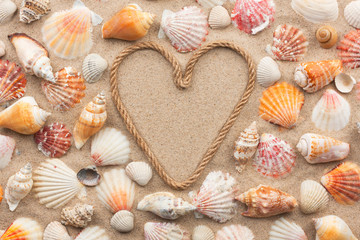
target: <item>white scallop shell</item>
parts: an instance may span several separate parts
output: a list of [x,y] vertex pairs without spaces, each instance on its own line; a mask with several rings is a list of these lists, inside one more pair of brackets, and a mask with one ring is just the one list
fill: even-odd
[[88,227],[86,228],[82,231],[79,234],[75,239],[76,240],[110,240],[110,239],[106,233],[106,231],[102,228],[98,226],[91,226],[93,227]]
[[49,223],[46,228],[43,235],[43,240],[72,240],[72,239],[69,235],[65,226],[63,226],[60,222],[56,221],[52,221],[54,222]]
[[[339,73],[335,78],[335,85],[338,91],[342,92],[343,93],[347,93],[351,92],[353,88],[356,83],[356,81],[351,75],[344,73]],[[359,2],[360,4],[360,1]]]
[[226,226],[219,230],[216,234],[216,240],[254,240],[254,236],[252,232],[248,227],[237,224],[239,225],[234,225]]
[[10,0],[0,0],[0,24],[7,22],[12,17],[15,12],[17,8],[16,4]]
[[11,160],[14,149],[15,149],[16,143],[14,139],[10,137],[2,135],[0,135],[0,170],[4,168],[8,165]]
[[215,240],[215,236],[213,230],[208,227],[204,225],[200,225],[196,227],[195,227],[193,231],[192,238],[192,240]]
[[359,16],[360,8],[360,1],[356,0],[358,1],[353,1],[351,2],[345,7],[344,12],[344,16],[347,22],[352,26],[358,29],[360,29],[360,14]]
[[293,222],[289,222],[283,218],[278,219],[280,220],[275,221],[275,222],[271,227],[270,235],[269,240],[306,240],[308,239],[305,233],[301,227],[295,223]]
[[140,161],[138,162],[132,162],[127,165],[126,169],[126,173],[129,178],[134,181],[141,186],[145,186],[151,179],[152,177],[152,170],[150,166],[146,162],[142,162]]
[[196,0],[200,5],[206,8],[211,8],[216,6],[220,6],[224,4],[227,0]]
[[134,215],[129,211],[125,210],[121,210],[114,214],[115,215],[111,218],[110,225],[116,230],[123,233],[132,231],[134,227]]
[[231,20],[230,16],[228,12],[224,7],[220,6],[214,6],[210,12],[208,20],[209,24],[212,29],[222,28],[226,28],[227,26],[231,24]]
[[85,80],[90,83],[94,83],[100,80],[101,77],[104,71],[107,69],[108,65],[107,61],[99,55],[94,53],[87,56],[86,56],[83,62],[82,68],[82,72]]
[[313,23],[317,23],[330,22],[334,21],[338,18],[339,10],[338,4],[337,0],[313,0],[309,1],[299,0],[292,0],[291,5],[294,11],[301,15],[302,16],[307,20]]
[[306,214],[309,214],[317,212],[323,209],[327,206],[329,199],[329,198],[328,194],[326,190],[322,185],[315,181],[311,180],[306,180],[301,183],[300,197],[301,195],[300,205],[301,211]]
[[5,43],[4,42],[0,40],[0,57],[4,56],[6,53],[5,47]]
[[144,226],[144,230],[145,240],[190,240],[190,234],[184,229],[181,226],[174,223],[161,222],[147,222]]
[[267,56],[261,59],[257,67],[257,80],[258,82],[261,86],[266,88],[272,85],[276,82],[281,78],[281,73],[279,69],[278,65],[272,58]]

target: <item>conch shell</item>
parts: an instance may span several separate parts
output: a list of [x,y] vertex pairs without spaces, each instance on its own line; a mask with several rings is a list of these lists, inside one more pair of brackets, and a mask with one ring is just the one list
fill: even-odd
[[82,204],[78,203],[73,207],[67,207],[61,210],[61,219],[62,219],[61,223],[64,225],[70,225],[75,227],[82,228],[86,227],[91,220],[91,218],[94,212],[94,207],[90,205],[86,204]]
[[327,49],[331,48],[332,47],[336,44],[338,39],[338,35],[336,31],[332,26],[326,25],[321,27],[316,31],[316,38],[320,44],[321,47]]
[[353,234],[351,230],[344,220],[334,215],[329,215],[324,217],[316,219],[313,219],[315,225],[316,233],[316,240],[358,240]]
[[31,74],[49,81],[55,82],[55,78],[51,66],[48,52],[43,45],[34,39],[24,33],[14,33],[8,36],[11,43],[12,43],[16,50],[17,55],[21,64],[27,73]]

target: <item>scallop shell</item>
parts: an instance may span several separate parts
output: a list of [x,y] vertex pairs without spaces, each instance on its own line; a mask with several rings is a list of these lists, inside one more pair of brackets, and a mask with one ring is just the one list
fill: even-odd
[[78,234],[78,236],[74,239],[77,240],[110,240],[110,239],[106,233],[105,229],[102,228],[98,226],[92,226],[86,228]]
[[321,178],[321,183],[333,197],[338,203],[346,205],[352,205],[356,202],[360,200],[360,168],[357,164],[350,162],[343,162],[338,165],[333,169],[326,174]]
[[324,209],[327,206],[329,199],[328,195],[324,187],[320,186],[322,185],[317,182],[312,180],[306,180],[302,182],[300,191],[301,201],[300,207],[302,212],[306,214],[309,214],[317,212]]
[[350,106],[348,102],[334,90],[328,89],[324,93],[320,100],[315,106],[312,113],[312,120],[317,128],[326,131],[338,131],[344,128],[348,124],[350,117]]
[[127,177],[124,169],[113,169],[108,171],[103,174],[103,180],[96,188],[97,195],[100,200],[107,209],[113,213],[115,213],[121,210],[131,210],[134,201],[135,193],[135,184]]
[[190,234],[184,229],[181,226],[174,223],[170,223],[162,222],[164,223],[156,222],[147,222],[144,226],[144,230],[145,240],[190,240]]
[[216,234],[216,240],[254,240],[254,236],[252,232],[248,227],[237,224],[238,225],[234,225],[226,226],[219,230]]
[[235,4],[234,8],[231,14],[232,21],[235,27],[249,34],[256,34],[261,31],[267,27],[274,21],[275,9],[275,4],[273,0],[262,0],[258,1],[250,0],[237,0]]
[[130,41],[138,40],[146,35],[154,20],[155,15],[147,12],[143,12],[141,8],[136,4],[130,4],[115,14],[109,21],[105,22],[102,28],[102,38],[106,39],[109,38],[113,38]]
[[344,16],[346,20],[349,24],[355,28],[359,29],[360,27],[360,18],[359,14],[360,10],[360,2],[358,1],[353,1],[348,4],[347,5],[344,10]]
[[332,82],[336,76],[344,71],[341,60],[329,60],[327,61],[321,61],[301,63],[296,67],[294,76],[295,82],[307,92],[310,93],[316,92]]
[[0,237],[0,239],[9,240],[18,240],[22,239],[27,240],[43,240],[43,230],[39,223],[29,218],[22,217],[17,219],[16,219]]
[[40,164],[41,165],[37,168],[33,177],[34,183],[34,190],[36,193],[36,195],[39,199],[40,204],[45,204],[47,208],[55,209],[63,206],[70,201],[73,197],[78,196],[80,199],[86,196],[85,188],[78,180],[74,171],[68,167],[65,163],[58,159],[48,159]]
[[348,155],[350,150],[350,144],[337,140],[333,138],[311,133],[306,134],[302,135],[296,147],[301,154],[306,160],[308,162],[312,164],[341,160],[345,159]]
[[[206,8],[213,8],[217,6],[221,6],[228,0],[196,0],[197,3]],[[230,22],[229,23],[230,25]]]
[[353,234],[351,230],[344,220],[334,215],[329,215],[324,217],[316,219],[313,219],[315,225],[316,233],[316,240],[328,240],[332,239],[337,240],[358,240]]
[[146,196],[138,203],[137,210],[144,211],[149,211],[165,219],[173,220],[178,218],[186,214],[191,211],[195,210],[197,208],[180,198],[175,197],[175,195],[169,192],[155,192],[157,193],[150,194]]
[[61,223],[57,221],[52,221],[54,222],[49,223],[44,231],[43,240],[72,240],[72,239],[69,235],[66,228]]
[[86,88],[83,77],[82,78],[81,73],[77,72],[74,68],[70,67],[65,67],[59,71],[55,74],[55,78],[56,82],[54,83],[47,81],[42,81],[41,85],[44,92],[48,100],[52,105],[55,110],[60,111],[68,111],[81,101],[81,100],[85,95],[84,91]]
[[271,86],[281,78],[281,73],[279,69],[278,65],[272,58],[268,57],[263,57],[260,61],[257,67],[257,81],[261,86],[266,88]]
[[301,227],[295,223],[294,222],[290,222],[284,219],[285,218],[280,218],[279,220],[275,221],[275,223],[271,226],[271,230],[269,234],[270,235],[269,240],[308,240],[308,239],[305,233]]
[[82,228],[86,227],[91,220],[91,218],[94,213],[94,207],[90,205],[86,204],[81,204],[79,203],[72,207],[63,208],[61,212],[61,219],[62,219],[61,223],[64,225],[70,225],[74,227],[81,228]]
[[133,230],[134,226],[134,215],[130,212],[126,210],[121,210],[114,214],[114,215],[111,219],[110,224],[114,229],[122,233],[129,232]]
[[141,186],[145,186],[151,180],[152,176],[152,170],[150,166],[145,162],[132,162],[128,164],[126,168],[126,173],[130,179],[134,181]]
[[206,16],[200,8],[193,6],[185,7],[181,10],[177,12],[173,12],[169,10],[164,10],[161,21],[161,27],[159,33],[159,38],[163,38],[165,34],[170,40],[173,47],[179,52],[189,52],[197,49],[205,39],[208,32],[208,24]]
[[316,34],[316,38],[322,48],[328,49],[332,47],[336,44],[338,39],[338,35],[336,31],[332,26],[326,25],[317,29]]
[[85,144],[88,139],[99,131],[103,126],[106,120],[107,116],[106,108],[105,93],[101,92],[90,102],[88,104],[82,111],[78,120],[75,125],[73,133],[76,148],[79,149]]
[[92,38],[91,34],[92,30],[92,25],[97,25],[102,22],[102,18],[90,10],[79,0],[75,0],[72,8],[68,10],[57,12],[51,15],[45,22],[41,30],[43,36],[43,40],[48,48],[54,51],[55,54],[60,57],[66,59],[72,59],[83,56],[89,52],[92,46]]
[[14,139],[10,137],[2,135],[0,135],[0,170],[4,169],[9,163],[11,161],[12,155],[16,145],[16,143]]
[[236,214],[237,204],[235,200],[235,192],[234,185],[236,184],[236,180],[228,173],[224,173],[220,171],[214,171],[209,173],[203,183],[198,192],[193,191],[188,194],[192,199],[192,203],[196,208],[197,213],[200,213],[220,223],[223,223],[233,218]]
[[359,68],[360,66],[360,30],[353,30],[346,34],[340,42],[337,47],[338,51],[338,55],[341,59],[345,67],[352,68],[352,69]]
[[294,11],[305,18],[306,20],[311,22],[314,23],[319,23],[336,21],[338,17],[339,11],[337,0],[313,0],[309,1],[299,0],[292,0],[291,5]]
[[10,0],[1,0],[0,3],[0,24],[2,24],[9,21],[17,9],[17,7],[15,3]]
[[192,236],[192,240],[215,240],[215,236],[213,230],[208,227],[204,225],[198,225],[198,226],[194,228]]
[[107,69],[108,65],[107,61],[99,55],[92,53],[94,54],[90,54],[84,59],[82,67],[82,71],[85,79],[88,83],[94,83],[98,81],[99,81],[102,76],[104,71]]
[[259,185],[258,187],[249,189],[247,192],[243,193],[236,197],[236,199],[243,203],[245,203],[248,207],[247,211],[243,212],[242,215],[248,217],[260,218],[273,216],[278,215],[284,213],[293,211],[298,204],[295,198],[289,194],[282,191],[269,186]]
[[50,8],[50,0],[23,0],[20,9],[20,21],[26,23],[30,23],[34,21],[38,20],[43,16],[49,13],[51,9]]
[[294,127],[297,121],[302,107],[304,103],[304,94],[292,85],[285,82],[277,83],[265,90],[262,94],[262,98],[260,99],[259,114],[261,118],[272,123],[279,125],[286,128],[290,128]]
[[6,54],[5,43],[4,42],[0,40],[0,58]]
[[114,128],[104,128],[95,135],[92,141],[91,146],[91,158],[95,165],[97,166],[120,165],[126,163],[129,159],[130,148],[129,145],[130,144],[126,136],[121,133],[121,131]]
[[34,135],[34,139],[36,144],[37,144],[38,148],[45,156],[53,158],[58,158],[64,155],[68,151],[71,146],[71,134],[64,124],[56,123],[52,123],[51,125],[45,126],[39,131]]
[[353,88],[356,83],[356,81],[351,75],[344,73],[339,73],[335,78],[335,85],[338,91],[339,91],[343,93],[349,93],[351,92]]
[[93,166],[89,166],[82,169],[77,173],[77,177],[80,182],[86,186],[94,186],[98,185],[101,179],[101,176],[96,167],[97,166],[91,165]]
[[306,38],[301,30],[290,25],[284,24],[278,26],[275,30],[273,34],[273,41],[272,45],[267,45],[266,51],[272,58],[276,60],[287,61],[298,61],[302,60],[307,52],[307,47],[309,44]]
[[20,67],[19,67],[14,63],[7,60],[1,60],[0,58],[0,104],[2,104],[11,100],[17,99],[23,97],[25,93],[25,88],[27,81],[25,77],[25,75],[22,71]]
[[231,23],[231,19],[228,12],[224,7],[220,6],[214,6],[210,12],[208,20],[209,24],[212,29],[225,28]]
[[28,96],[22,98],[18,100],[9,107],[4,110],[0,113],[0,127],[7,128],[19,133],[27,135],[33,134],[40,130],[45,123],[46,120],[51,113],[49,113],[40,108],[33,97]]

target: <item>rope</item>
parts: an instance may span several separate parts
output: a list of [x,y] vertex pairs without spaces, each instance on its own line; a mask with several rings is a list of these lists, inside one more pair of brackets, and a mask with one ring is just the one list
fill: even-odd
[[[247,102],[254,88],[256,73],[254,62],[249,54],[240,47],[231,42],[223,41],[217,41],[208,44],[202,47],[192,56],[187,65],[185,73],[183,78],[181,67],[176,58],[168,51],[156,43],[152,42],[141,42],[126,48],[116,58],[112,66],[111,71],[110,81],[113,100],[128,130],[134,137],[138,145],[143,151],[152,165],[163,180],[167,184],[171,187],[178,190],[183,190],[187,188],[196,181],[217,151],[232,126],[239,115],[240,111]],[[173,67],[173,75],[174,83],[178,89],[186,89],[191,85],[191,81],[194,68],[200,57],[209,51],[217,47],[228,48],[243,56],[247,63],[249,70],[249,79],[245,91],[243,95],[234,108],[232,112],[219,132],[217,137],[213,141],[202,158],[194,172],[184,182],[179,182],[173,179],[165,170],[161,165],[147,143],[138,131],[120,97],[117,81],[118,68],[124,59],[129,55],[139,50],[150,49],[159,52]]]

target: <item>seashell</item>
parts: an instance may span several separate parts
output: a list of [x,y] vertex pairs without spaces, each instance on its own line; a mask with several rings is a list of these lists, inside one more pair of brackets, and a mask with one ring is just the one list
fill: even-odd
[[188,194],[192,199],[192,205],[196,207],[196,211],[220,223],[223,223],[231,219],[235,216],[236,212],[237,204],[235,200],[235,188],[236,180],[228,173],[224,173],[220,171],[214,171],[209,173],[203,183],[198,192],[193,191]]
[[15,63],[3,60],[0,59],[0,104],[2,104],[11,100],[17,99],[23,97],[25,93],[25,88],[27,81],[25,77],[25,75],[22,71],[20,67],[18,67]]
[[113,169],[103,174],[103,180],[96,188],[97,195],[100,200],[107,209],[113,213],[115,213],[121,210],[131,210],[134,201],[135,193],[135,184],[127,177],[124,169]]
[[247,192],[243,193],[236,197],[236,199],[243,203],[245,203],[248,207],[247,211],[243,212],[242,215],[248,217],[260,218],[278,215],[284,213],[293,211],[298,204],[295,198],[289,194],[282,191],[269,186],[259,185],[258,187],[249,189]]
[[77,177],[80,182],[86,186],[94,186],[98,185],[101,179],[101,176],[96,167],[97,166],[91,165],[93,166],[89,166],[82,169],[77,173]]
[[114,214],[114,215],[111,219],[110,223],[112,227],[113,228],[118,231],[122,233],[129,232],[133,230],[134,226],[134,215],[130,212],[126,210],[121,210]]
[[58,158],[64,155],[68,151],[71,146],[71,134],[67,128],[63,124],[57,123],[52,123],[51,125],[45,126],[39,131],[35,133],[34,138],[35,142],[38,146],[38,148],[45,156],[53,158]]
[[50,0],[23,0],[20,9],[20,21],[26,23],[30,23],[34,21],[38,20],[43,16],[49,13],[51,9],[50,8]]
[[353,234],[351,230],[344,220],[334,215],[329,215],[321,218],[313,219],[314,225],[315,223],[316,235],[316,239],[319,240],[358,240]]
[[304,91],[311,93],[315,92],[321,89],[332,82],[336,76],[344,71],[341,60],[330,60],[328,61],[321,61],[301,63],[296,67],[294,77],[295,82],[301,87],[302,87]]
[[89,83],[94,83],[98,81],[99,81],[102,76],[104,71],[107,69],[108,65],[107,61],[99,55],[94,53],[87,56],[86,56],[83,62],[82,68],[83,76],[84,74],[84,79]]
[[351,92],[353,88],[356,83],[356,81],[351,75],[344,73],[339,73],[335,78],[335,85],[338,91],[342,92],[343,93],[347,93]]
[[278,26],[275,30],[273,34],[273,41],[272,45],[267,45],[266,51],[272,58],[276,60],[287,61],[298,61],[302,60],[307,52],[307,47],[309,44],[306,38],[301,30],[290,25],[284,24]]
[[231,19],[228,12],[224,7],[220,6],[216,6],[212,8],[209,15],[208,22],[211,28],[213,29],[226,28],[231,23]]
[[78,120],[75,125],[73,133],[76,148],[79,149],[84,145],[89,138],[95,134],[101,129],[105,122],[107,117],[106,107],[105,94],[101,92],[90,102],[88,104],[82,111]]
[[[3,190],[1,184],[0,187],[0,204],[3,198]],[[2,234],[1,229],[0,231],[0,237]]]
[[55,78],[56,82],[42,81],[41,85],[44,92],[48,100],[52,105],[55,110],[61,111],[65,111],[69,110],[75,106],[75,104],[80,103],[81,100],[85,95],[84,91],[86,88],[83,77],[82,78],[81,73],[77,72],[74,68],[70,67],[66,67],[55,73]]
[[226,226],[219,230],[216,234],[216,240],[254,240],[254,236],[252,232],[248,227],[237,224],[238,225],[234,225]]
[[13,45],[15,47],[18,58],[26,73],[39,77],[51,82],[55,82],[56,81],[54,77],[53,70],[50,64],[49,54],[45,47],[40,43],[36,40],[24,33],[14,33],[8,36],[9,40]]
[[34,183],[34,190],[36,193],[36,195],[39,199],[40,204],[45,204],[47,208],[56,209],[63,206],[70,201],[73,197],[77,196],[80,198],[86,197],[86,192],[85,188],[78,180],[75,172],[71,169],[63,162],[59,159],[53,158],[55,159],[48,159],[40,164],[35,173],[33,177]]
[[300,207],[302,212],[306,214],[309,214],[317,212],[323,209],[327,206],[329,200],[328,195],[326,191],[318,182],[311,180],[306,180],[302,182],[301,187],[300,193],[301,197],[301,202]]
[[0,40],[0,57],[4,56],[6,54],[5,43],[4,42]]
[[89,52],[93,44],[91,35],[92,29],[92,25],[97,25],[101,23],[103,19],[98,15],[93,12],[86,7],[83,2],[79,0],[75,0],[72,8],[68,10],[57,12],[51,15],[45,22],[41,30],[43,36],[43,40],[48,48],[54,51],[57,56],[66,59],[72,59],[83,56]]
[[[7,166],[11,160],[14,149],[15,149],[16,143],[14,139],[10,137],[2,135],[0,135],[0,170],[4,169]],[[0,201],[1,203],[1,199]]]
[[107,127],[99,131],[94,137],[91,144],[91,158],[96,166],[119,165],[126,163],[129,159],[130,148],[129,146],[130,144],[126,136],[121,133],[121,131],[114,128]]
[[166,35],[170,40],[172,45],[178,52],[182,52],[186,53],[197,49],[205,39],[208,32],[208,24],[206,16],[201,9],[195,6],[191,6],[189,7],[185,7],[181,10],[177,12],[173,12],[169,10],[164,10],[161,21],[161,25],[158,37],[163,39]]
[[204,225],[198,225],[198,226],[194,228],[192,236],[192,240],[215,240],[215,236],[214,233],[211,228],[208,227]]
[[296,123],[300,113],[300,111],[304,103],[304,94],[292,85],[285,82],[281,82],[274,85],[266,89],[262,94],[262,98],[260,99],[259,114],[261,118],[272,123],[279,125],[286,128],[290,128],[294,127]]
[[131,4],[118,12],[108,21],[103,24],[102,29],[102,38],[106,39],[109,38],[113,38],[130,41],[138,40],[146,35],[154,20],[155,15],[147,12],[143,12],[139,5],[135,4]]
[[145,240],[190,240],[190,233],[186,230],[181,227],[181,226],[174,223],[160,222],[146,222],[144,226],[144,230]]
[[52,221],[54,222],[49,223],[46,228],[43,235],[43,240],[72,240],[72,239],[69,235],[65,226],[63,226],[60,222],[56,221]]
[[17,7],[14,2],[13,2],[10,0],[1,0],[0,3],[0,24],[2,24],[8,22],[11,18],[17,9]]
[[239,138],[235,142],[234,153],[233,155],[235,160],[236,170],[240,173],[244,168],[248,160],[252,158],[256,151],[259,141],[260,137],[257,131],[256,122],[255,120],[251,125],[246,128],[242,133],[241,131]]
[[102,228],[98,226],[90,226],[92,227],[88,227],[81,231],[75,239],[76,240],[110,240],[110,239],[106,233],[105,229]]
[[234,26],[243,31],[249,34],[256,34],[261,31],[268,27],[274,20],[275,10],[275,4],[273,0],[236,0],[234,8],[232,11],[231,16],[232,22]]
[[149,211],[165,219],[173,220],[178,218],[182,216],[191,211],[195,210],[197,208],[180,198],[175,197],[175,195],[169,192],[155,192],[157,193],[150,194],[146,196],[138,203],[137,210],[144,211]]
[[319,23],[336,21],[338,17],[339,11],[337,0],[312,0],[308,1],[298,0],[292,0],[291,5],[294,11],[303,17],[308,21],[309,21],[313,23]]
[[152,170],[150,166],[145,162],[132,162],[128,164],[125,170],[126,170],[126,173],[129,178],[134,181],[141,186],[145,186],[151,180],[152,176]]
[[324,130],[333,131],[337,131],[342,129],[348,124],[350,116],[350,106],[348,102],[334,90],[329,89],[324,92],[322,97],[319,101],[315,106],[312,113],[312,120],[317,128]]
[[360,30],[353,30],[344,36],[344,37],[340,42],[337,47],[338,51],[338,55],[341,59],[345,67],[352,68],[352,69],[359,68],[360,66]]
[[257,67],[257,81],[261,86],[266,88],[271,86],[281,78],[281,73],[279,69],[278,65],[272,58],[268,57],[263,57],[260,61]]
[[227,1],[225,0],[196,0],[197,3],[206,8],[213,8],[217,6],[221,6]]
[[18,240],[22,239],[27,240],[43,240],[43,230],[39,223],[29,218],[22,217],[17,219],[16,219],[0,237],[1,240]]
[[44,125],[47,118],[51,113],[49,113],[40,108],[33,97],[28,96],[22,98],[18,100],[9,107],[4,110],[0,113],[0,127],[8,128],[14,131],[22,134],[29,135],[33,134],[40,130],[43,125]]
[[70,225],[74,227],[81,228],[82,228],[86,227],[91,220],[91,218],[94,213],[94,207],[90,205],[86,204],[82,204],[78,203],[73,207],[67,207],[62,209],[61,214],[61,219],[62,219],[61,223],[64,225]]
[[328,49],[332,47],[336,44],[338,39],[338,35],[336,31],[333,27],[328,25],[325,25],[317,29],[316,34],[316,38],[322,48]]
[[306,134],[302,135],[296,147],[301,154],[306,160],[308,162],[312,164],[341,160],[345,159],[348,155],[350,150],[350,144],[337,140],[333,138],[311,133]]
[[344,10],[344,16],[346,20],[349,24],[355,28],[359,29],[360,27],[360,17],[358,13],[360,12],[360,2],[358,1],[353,1],[348,4],[347,5]]
[[283,218],[278,219],[280,220],[275,221],[275,222],[271,227],[270,235],[269,240],[308,240],[308,239],[305,233],[302,228],[298,225],[296,223],[292,222],[291,223]]
[[357,164],[350,162],[343,162],[338,165],[333,169],[324,175],[321,179],[321,183],[333,197],[338,203],[346,205],[352,205],[356,202],[360,200],[360,168]]

